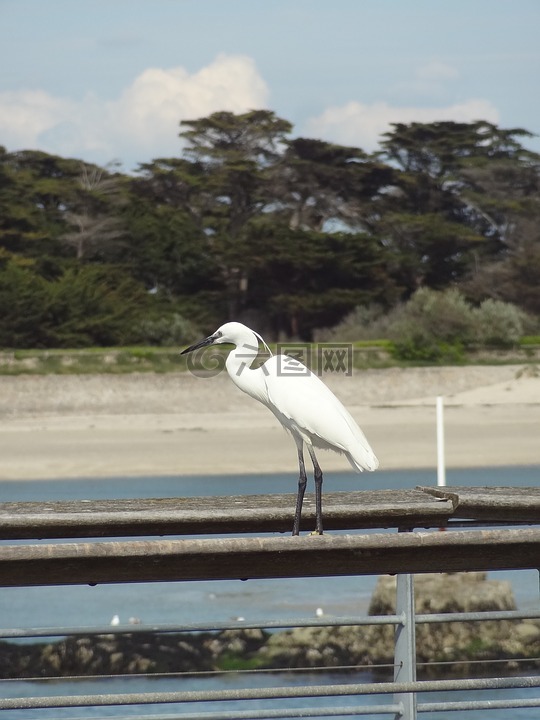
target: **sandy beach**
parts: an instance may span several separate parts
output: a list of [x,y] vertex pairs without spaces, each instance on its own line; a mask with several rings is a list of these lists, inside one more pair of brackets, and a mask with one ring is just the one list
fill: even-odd
[[[277,471],[297,473],[295,445],[268,410],[239,391],[225,374],[203,379],[187,373],[164,374],[33,376],[0,377],[0,480],[9,480],[156,475],[263,473]],[[508,465],[540,465],[540,379],[532,366],[506,365],[356,371],[353,376],[329,375],[323,379],[351,411],[363,429],[380,459],[381,469],[435,468],[436,464],[435,396],[445,397],[445,431],[446,459],[448,468]],[[323,471],[349,469],[348,462],[335,453],[319,453]]]

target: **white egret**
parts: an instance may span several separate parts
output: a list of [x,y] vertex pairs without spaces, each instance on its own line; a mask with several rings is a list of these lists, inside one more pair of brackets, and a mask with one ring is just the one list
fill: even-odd
[[[230,343],[236,346],[229,354],[226,360],[226,368],[233,382],[243,391],[269,408],[296,442],[300,474],[292,535],[299,535],[302,506],[307,482],[303,449],[306,444],[313,464],[316,496],[316,533],[323,534],[322,511],[322,488],[323,474],[314,452],[314,447],[332,450],[344,454],[355,471],[376,470],[379,463],[365,436],[353,418],[338,399],[322,381],[299,361],[287,355],[273,356],[263,339],[255,332],[239,322],[230,322],[221,326],[215,333],[184,350],[182,355],[210,345]],[[259,353],[259,339],[272,356],[259,367],[253,369],[251,365]]]

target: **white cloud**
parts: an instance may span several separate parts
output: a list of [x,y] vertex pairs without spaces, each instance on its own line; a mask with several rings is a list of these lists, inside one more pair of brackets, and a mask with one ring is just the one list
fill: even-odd
[[267,106],[268,90],[252,59],[244,56],[219,55],[212,63],[191,75],[183,68],[149,68],[140,75],[114,100],[108,102],[90,93],[80,101],[59,98],[38,90],[0,93],[0,141],[10,149],[37,148],[57,154],[75,156],[103,163],[117,157],[129,167],[140,161],[145,161],[157,156],[178,154],[180,147],[178,136],[180,120],[203,117],[219,110],[239,112]]
[[416,122],[427,123],[446,120],[460,122],[469,122],[481,119],[496,123],[499,119],[498,111],[488,100],[472,99],[466,102],[440,107],[404,107],[392,106],[385,102],[366,104],[353,101],[341,106],[330,107],[317,117],[311,119],[306,123],[303,132],[306,136],[316,137],[346,145],[357,146],[369,152],[377,149],[381,134],[391,129],[389,123],[407,123]]
[[18,144],[19,140],[28,141],[34,141],[43,129],[56,123],[59,117],[71,115],[74,108],[70,102],[59,98],[55,98],[40,90],[24,90],[17,92],[13,91],[0,93],[0,130],[2,142],[9,145]]

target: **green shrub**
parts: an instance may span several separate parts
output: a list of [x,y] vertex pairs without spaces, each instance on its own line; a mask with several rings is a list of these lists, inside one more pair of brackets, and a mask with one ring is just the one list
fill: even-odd
[[178,313],[173,313],[157,318],[147,318],[140,323],[139,330],[144,342],[151,345],[168,346],[182,345],[191,343],[201,337],[202,333],[194,323]]
[[314,340],[318,342],[329,342],[333,341],[348,342],[376,340],[387,336],[388,324],[388,316],[381,305],[374,304],[363,306],[358,306],[351,312],[335,327],[320,329],[315,332]]
[[476,322],[478,342],[487,346],[510,347],[517,345],[524,333],[527,318],[526,314],[513,304],[491,299],[487,299],[476,309],[472,311]]
[[428,288],[421,288],[405,303],[398,305],[385,314],[380,307],[372,306],[358,308],[333,329],[320,332],[318,339],[329,340],[357,341],[385,337],[392,342],[392,354],[396,359],[415,362],[461,362],[466,348],[476,344],[508,347],[518,344],[525,331],[535,327],[534,321],[515,305],[491,299],[485,301],[475,309],[457,289],[448,289],[444,291],[435,291]]
[[436,341],[447,343],[457,343],[466,344],[475,339],[475,326],[472,308],[462,295],[455,288],[439,292],[426,288],[421,288],[411,298],[407,304],[401,307],[401,312],[397,312],[389,327],[389,336],[391,340],[416,339],[419,343]]
[[394,344],[392,353],[395,358],[406,361],[440,363],[445,362],[458,362],[464,359],[464,347],[474,336],[474,324],[471,307],[456,289],[437,292],[424,287],[415,293],[408,302],[392,312],[388,330],[388,335]]

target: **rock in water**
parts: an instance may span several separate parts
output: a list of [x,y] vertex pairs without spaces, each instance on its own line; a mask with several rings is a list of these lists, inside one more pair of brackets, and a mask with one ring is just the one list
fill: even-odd
[[[506,663],[497,664],[496,674],[517,669],[514,660],[519,657],[530,658],[525,667],[540,668],[540,623],[534,620],[512,621],[455,622],[416,624],[418,671],[420,676],[477,675],[495,670],[488,661],[506,659]],[[274,667],[371,666],[374,671],[378,665],[392,665],[394,661],[394,626],[361,626],[301,628],[272,635],[258,653],[262,663]],[[472,612],[515,609],[515,603],[510,583],[488,579],[484,572],[419,575],[415,577],[415,608],[417,613]],[[395,613],[396,577],[380,576],[369,609],[369,615],[389,615]],[[383,672],[389,673],[388,666]]]
[[[416,644],[419,673],[423,675],[462,674],[475,675],[493,671],[488,661],[508,659],[507,670],[511,670],[515,665],[512,660],[519,657],[537,658],[540,650],[540,625],[534,621],[498,620],[416,624]],[[517,609],[510,583],[496,580],[488,580],[485,572],[415,575],[415,612],[419,614],[500,611]],[[368,610],[370,615],[395,614],[396,577],[380,576]],[[392,661],[394,629],[388,626],[375,626],[370,629],[370,657],[375,664]],[[450,665],[431,665],[438,662],[452,663]]]

